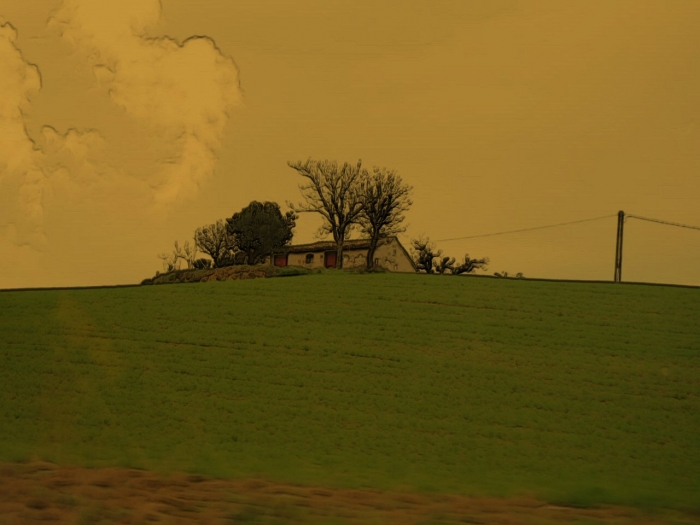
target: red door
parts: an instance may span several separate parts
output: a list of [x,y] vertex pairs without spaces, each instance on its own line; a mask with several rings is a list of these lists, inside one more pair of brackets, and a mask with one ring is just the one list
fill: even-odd
[[274,266],[287,266],[287,255],[285,254],[283,255],[276,255],[274,258]]
[[325,252],[324,260],[325,262],[325,267],[328,268],[335,268],[337,264],[337,252],[333,251],[332,251]]

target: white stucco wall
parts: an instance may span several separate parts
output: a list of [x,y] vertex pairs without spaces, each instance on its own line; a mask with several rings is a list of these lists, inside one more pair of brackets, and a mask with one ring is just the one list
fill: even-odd
[[[408,272],[412,273],[416,271],[411,263],[410,259],[394,238],[391,241],[378,247],[375,253],[374,257],[378,265],[390,271],[401,272]],[[313,269],[320,268],[324,268],[325,256],[325,251],[315,251],[317,252],[289,253],[287,257],[287,264],[290,266],[299,266]],[[343,268],[361,267],[366,265],[366,261],[367,249],[346,249],[343,254],[344,260]],[[306,263],[308,254],[314,255],[310,263]],[[265,264],[269,264],[269,257],[265,259]]]
[[390,271],[399,272],[407,272],[414,273],[415,270],[410,260],[401,248],[396,240],[392,239],[389,243],[379,246],[376,251],[374,256],[376,264]]

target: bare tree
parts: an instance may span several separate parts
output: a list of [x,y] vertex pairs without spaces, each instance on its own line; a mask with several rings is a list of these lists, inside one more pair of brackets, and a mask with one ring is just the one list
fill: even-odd
[[412,246],[413,258],[417,271],[424,271],[429,274],[434,273],[433,260],[441,256],[442,254],[442,250],[435,251],[435,247],[428,237],[419,237],[421,238],[411,240]]
[[435,270],[435,272],[442,275],[449,269],[451,273],[455,274],[454,273],[455,267],[454,268],[455,261],[455,257],[443,257],[439,262],[435,261],[433,263]]
[[186,263],[189,270],[193,268],[197,250],[196,247],[191,247],[187,240],[181,249],[177,240],[175,242],[172,254],[164,253],[157,256],[163,260],[164,268],[169,272],[180,268],[178,262],[182,258]]
[[[193,269],[197,254],[197,249],[196,244],[190,247],[189,241],[185,241],[182,249],[179,254],[180,258],[182,258],[187,264],[187,269]],[[177,242],[176,245],[177,248]]]
[[453,274],[459,275],[465,273],[474,273],[477,269],[479,270],[486,271],[489,260],[488,258],[476,259],[470,259],[468,254],[465,254],[465,259],[463,263],[453,269]]
[[197,229],[194,236],[196,247],[211,257],[213,261],[214,267],[220,267],[232,264],[233,260],[234,240],[233,236],[229,234],[224,220],[218,220],[216,223],[204,226]]
[[309,159],[305,162],[287,162],[289,166],[296,171],[308,181],[299,186],[304,202],[297,205],[286,203],[296,213],[311,212],[318,213],[324,218],[324,223],[318,230],[319,236],[332,235],[337,247],[337,267],[342,269],[343,259],[343,250],[345,239],[351,232],[353,227],[357,222],[363,206],[359,197],[358,187],[359,179],[367,172],[361,168],[361,159],[354,166],[346,162],[341,167],[334,161]]
[[357,219],[363,233],[369,237],[370,244],[367,255],[366,262],[367,269],[372,269],[374,265],[374,254],[380,240],[389,236],[403,232],[407,228],[400,226],[405,219],[404,214],[409,208],[413,204],[409,197],[413,188],[405,184],[395,171],[374,167],[372,175],[363,175],[359,182],[359,196],[361,204],[361,211]]
[[170,272],[177,269],[177,264],[179,257],[175,254],[162,253],[157,256],[163,261],[163,265],[166,272]]

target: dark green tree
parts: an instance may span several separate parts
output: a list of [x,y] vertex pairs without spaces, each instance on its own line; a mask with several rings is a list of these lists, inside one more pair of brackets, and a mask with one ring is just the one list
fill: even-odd
[[297,217],[293,210],[282,214],[279,205],[274,202],[264,202],[252,201],[249,205],[225,221],[228,234],[232,236],[235,248],[241,255],[240,263],[252,265],[259,263],[266,255],[271,255],[280,250],[291,241]]

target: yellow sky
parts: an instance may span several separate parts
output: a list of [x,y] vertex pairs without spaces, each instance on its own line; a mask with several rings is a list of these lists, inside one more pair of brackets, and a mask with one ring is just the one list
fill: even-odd
[[[620,211],[700,227],[700,3],[694,1],[407,1],[117,0],[3,0],[0,13],[0,288],[135,283],[163,268],[157,254],[189,239],[197,227],[231,216],[252,200],[298,201],[300,177],[285,163],[313,157],[392,167],[415,189],[404,244],[420,234],[447,239],[616,214]],[[603,220],[531,232],[437,243],[447,254],[491,257],[490,273],[503,270],[532,277],[613,279],[616,217]],[[700,231],[629,219],[625,227],[623,279],[700,285]],[[299,219],[294,242],[312,242],[320,219],[306,215]]]

